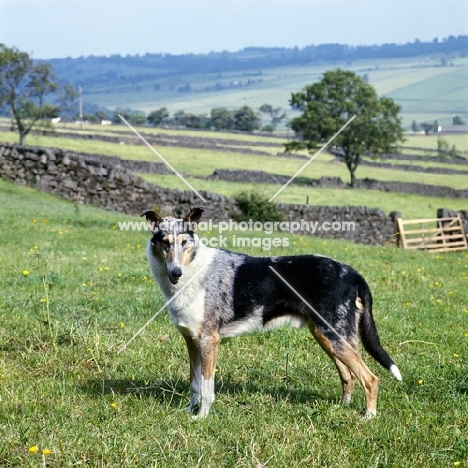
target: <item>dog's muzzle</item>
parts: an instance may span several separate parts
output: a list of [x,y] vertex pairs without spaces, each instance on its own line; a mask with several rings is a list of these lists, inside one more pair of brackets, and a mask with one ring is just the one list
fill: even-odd
[[176,284],[177,284],[179,280],[182,275],[182,271],[180,268],[176,267],[171,271],[169,272],[168,270],[168,276],[171,283],[175,285]]

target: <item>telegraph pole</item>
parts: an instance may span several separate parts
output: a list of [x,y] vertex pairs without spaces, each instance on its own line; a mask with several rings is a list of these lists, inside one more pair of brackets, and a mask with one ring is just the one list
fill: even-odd
[[84,128],[83,127],[83,108],[82,91],[82,87],[80,86],[78,87],[79,97],[79,113],[80,129]]

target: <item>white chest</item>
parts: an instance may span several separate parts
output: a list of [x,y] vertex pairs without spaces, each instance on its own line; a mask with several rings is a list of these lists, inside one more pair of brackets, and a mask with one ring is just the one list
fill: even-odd
[[178,283],[174,285],[170,283],[164,263],[158,261],[152,256],[150,245],[148,245],[147,253],[151,271],[163,294],[166,300],[167,306],[171,320],[181,333],[192,336],[194,338],[199,336],[204,318],[205,312],[205,293],[204,284],[214,253],[214,249],[202,248],[194,262],[183,267],[183,274]]

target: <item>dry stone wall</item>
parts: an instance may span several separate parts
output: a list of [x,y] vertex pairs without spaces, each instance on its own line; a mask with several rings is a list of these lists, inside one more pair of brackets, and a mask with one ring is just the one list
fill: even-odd
[[[17,183],[33,186],[41,190],[59,195],[76,203],[89,204],[113,211],[131,214],[140,214],[145,210],[155,208],[168,215],[180,215],[188,213],[190,207],[201,203],[198,198],[192,191],[180,191],[154,186],[125,168],[126,163],[118,158],[75,153],[59,149],[10,145],[3,144],[0,148],[0,175]],[[206,216],[228,219],[232,211],[236,209],[233,201],[212,192],[199,191],[206,200]]]

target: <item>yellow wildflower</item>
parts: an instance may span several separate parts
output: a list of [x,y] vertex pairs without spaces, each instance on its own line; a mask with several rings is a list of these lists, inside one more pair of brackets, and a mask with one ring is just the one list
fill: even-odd
[[27,270],[23,270],[22,272],[23,276],[27,276],[31,273]]
[[30,447],[29,447],[28,451],[33,454],[37,452],[38,448],[37,446],[32,446]]
[[51,454],[51,450],[47,449],[43,449],[42,452],[42,454],[46,456]]

